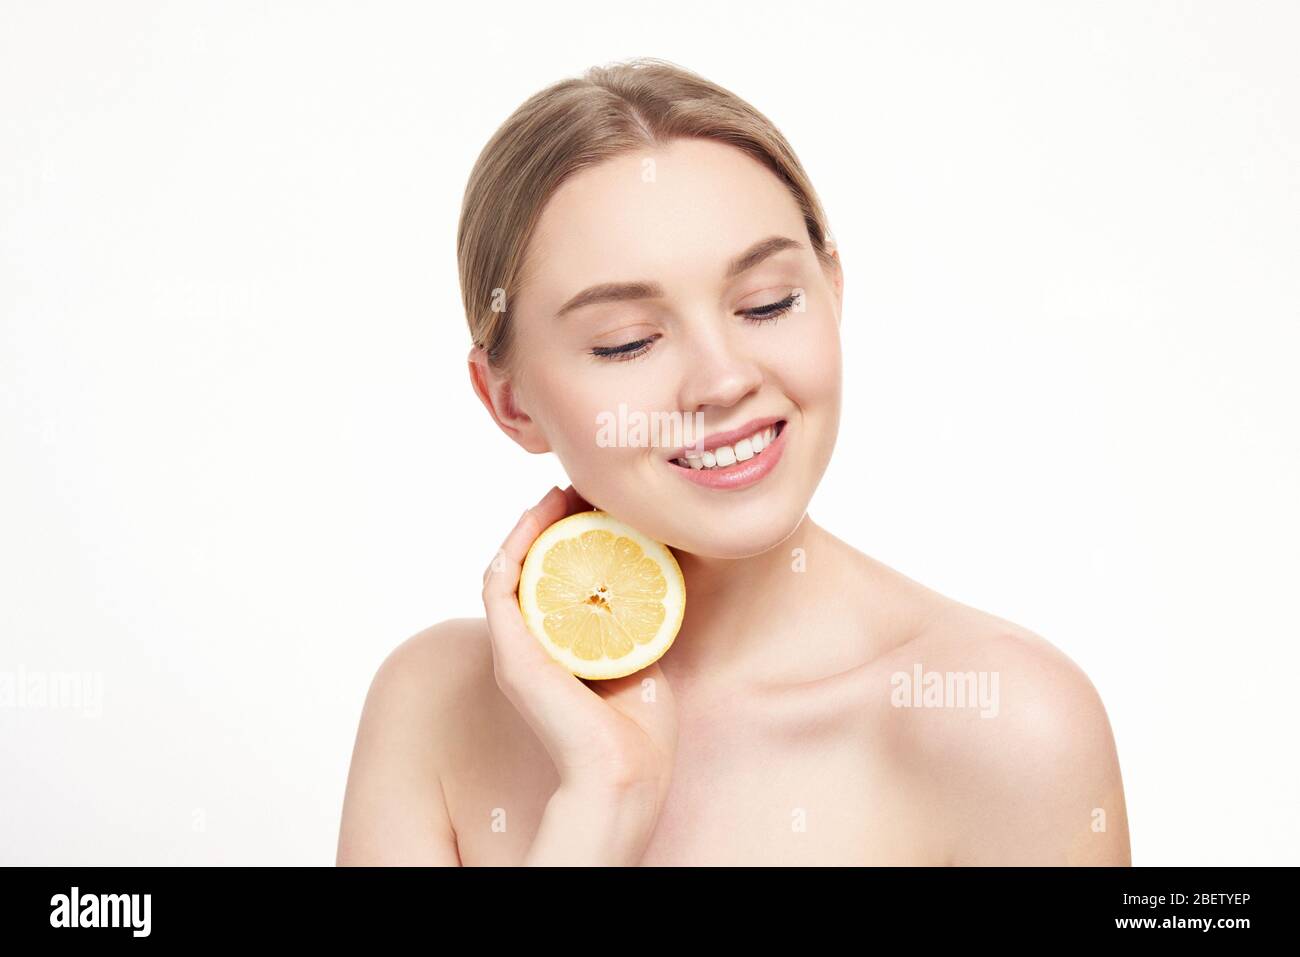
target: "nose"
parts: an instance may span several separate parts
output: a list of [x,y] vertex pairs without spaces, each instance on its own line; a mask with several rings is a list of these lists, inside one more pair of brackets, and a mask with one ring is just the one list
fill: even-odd
[[741,329],[730,330],[710,323],[687,343],[686,366],[681,389],[682,409],[694,411],[709,406],[727,408],[735,405],[760,388],[763,380],[762,366],[748,349]]

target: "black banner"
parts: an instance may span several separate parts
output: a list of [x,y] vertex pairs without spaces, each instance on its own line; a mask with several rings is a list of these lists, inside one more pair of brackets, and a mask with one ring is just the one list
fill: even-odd
[[517,930],[537,934],[537,946],[552,946],[560,933],[601,931],[660,936],[680,920],[708,924],[725,938],[807,933],[859,933],[916,933],[920,942],[964,937],[983,946],[1002,939],[1130,937],[1137,942],[1211,940],[1227,945],[1285,933],[1292,922],[1284,913],[1296,877],[1292,868],[672,868],[571,869],[543,874],[512,868],[45,868],[0,869],[0,914],[6,942],[55,943],[60,936],[96,946],[114,940],[147,947],[147,941],[221,943],[380,940],[395,932],[419,934],[432,946],[473,934]]

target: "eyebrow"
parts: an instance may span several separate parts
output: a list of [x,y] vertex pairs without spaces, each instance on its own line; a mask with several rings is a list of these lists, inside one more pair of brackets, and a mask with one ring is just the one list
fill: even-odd
[[[662,297],[664,293],[662,285],[652,281],[632,281],[603,283],[588,287],[569,299],[556,313],[556,319],[582,307],[600,303]],[[775,254],[790,249],[804,249],[805,244],[784,236],[772,236],[757,242],[729,263],[724,274],[725,279],[735,278]]]

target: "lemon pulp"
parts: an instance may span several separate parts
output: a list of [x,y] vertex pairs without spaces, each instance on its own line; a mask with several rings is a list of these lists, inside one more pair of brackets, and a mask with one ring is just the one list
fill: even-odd
[[604,512],[595,510],[569,515],[547,528],[534,542],[522,566],[518,595],[521,612],[527,627],[553,657],[576,676],[592,679],[618,678],[640,670],[660,658],[678,634],[684,613],[685,589],[681,570],[668,548]]

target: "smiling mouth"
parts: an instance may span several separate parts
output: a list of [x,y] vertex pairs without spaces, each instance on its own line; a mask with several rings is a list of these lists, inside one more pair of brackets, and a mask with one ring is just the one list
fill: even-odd
[[707,471],[727,468],[763,455],[764,451],[773,443],[783,430],[786,424],[785,420],[780,420],[772,426],[759,430],[753,435],[730,445],[720,446],[698,455],[692,452],[683,457],[670,460],[673,465],[681,468]]

